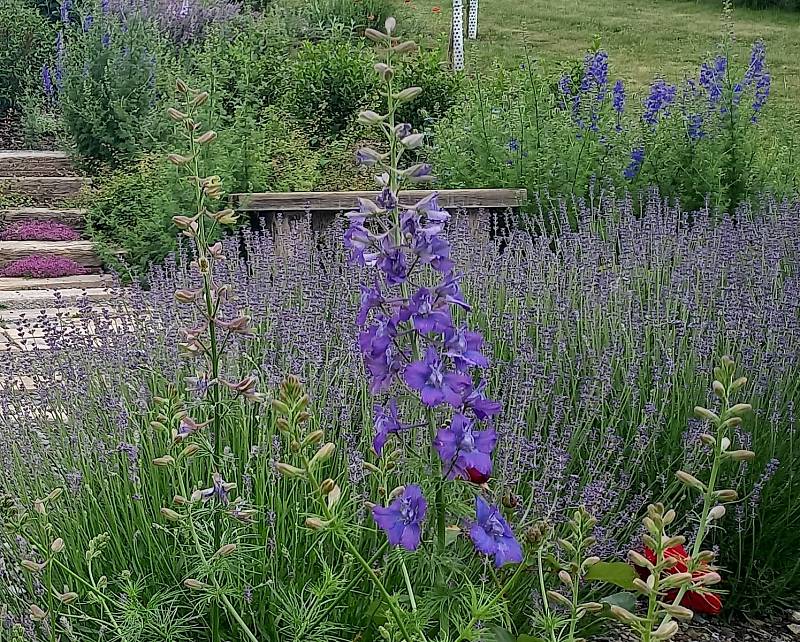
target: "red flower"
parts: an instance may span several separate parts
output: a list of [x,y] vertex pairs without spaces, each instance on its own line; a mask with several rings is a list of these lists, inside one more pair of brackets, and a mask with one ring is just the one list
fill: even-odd
[[436,14],[440,14],[441,13],[441,9],[439,6],[435,6],[432,8],[432,12]]
[[[712,615],[718,615],[722,609],[722,602],[718,594],[707,592],[687,591],[681,601],[681,605],[697,613]],[[688,572],[688,562],[690,557],[682,544],[665,550],[665,558],[671,558],[677,561],[674,566],[664,570],[666,574],[684,573]],[[704,576],[712,570],[704,563],[692,573],[693,578],[699,578]],[[657,561],[655,552],[645,546],[644,555],[654,565]],[[667,593],[667,600],[674,601],[679,591],[672,590]],[[640,574],[646,577],[648,573],[646,569],[636,567]]]
[[487,483],[490,478],[490,474],[486,473],[482,473],[475,468],[469,467],[465,469],[470,481],[475,484],[483,484]]

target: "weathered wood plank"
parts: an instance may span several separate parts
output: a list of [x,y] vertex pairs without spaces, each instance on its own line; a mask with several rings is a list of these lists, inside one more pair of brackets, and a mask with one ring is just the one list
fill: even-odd
[[66,199],[73,198],[79,195],[83,189],[91,185],[91,180],[79,177],[69,176],[41,177],[26,177],[0,176],[0,192],[12,196],[18,196],[32,199],[34,202],[50,204],[61,202]]
[[[359,197],[374,199],[378,196],[379,192],[293,192],[289,193],[270,193],[232,194],[230,198],[233,207],[240,211],[290,212],[307,211],[345,211],[357,207]],[[527,202],[527,189],[457,189],[456,190],[406,190],[401,193],[400,199],[403,204],[411,205],[434,191],[439,193],[439,203],[443,208],[458,209],[502,209],[519,207]]]
[[75,173],[71,160],[65,153],[53,151],[27,151],[1,150],[0,155],[0,175],[9,176],[60,176],[71,175]]
[[34,255],[50,257],[55,257],[59,256],[71,259],[83,266],[92,269],[99,268],[102,264],[100,257],[96,253],[92,243],[88,241],[0,241],[0,267],[15,260]]
[[70,208],[23,207],[10,209],[0,209],[0,223],[7,224],[18,221],[26,220],[50,221],[71,224],[73,227],[82,228],[86,211],[82,209]]
[[115,284],[114,278],[110,275],[102,274],[87,274],[61,277],[45,278],[14,278],[0,277],[0,293],[7,292],[37,290],[78,289],[112,288]]

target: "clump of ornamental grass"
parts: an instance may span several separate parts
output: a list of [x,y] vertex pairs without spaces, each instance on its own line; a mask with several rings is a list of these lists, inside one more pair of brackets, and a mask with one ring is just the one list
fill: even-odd
[[34,221],[18,221],[10,224],[0,231],[0,240],[9,241],[73,241],[80,240],[80,234],[72,227],[66,224],[52,221]]
[[697,529],[690,550],[685,549],[686,538],[681,535],[670,535],[670,526],[676,521],[676,511],[666,509],[662,503],[650,505],[644,520],[644,554],[634,550],[629,552],[629,559],[640,571],[642,577],[634,580],[635,589],[646,599],[647,612],[639,616],[619,606],[612,607],[612,615],[621,622],[631,627],[643,642],[651,642],[671,639],[680,631],[676,620],[690,621],[696,613],[716,615],[722,611],[722,603],[716,588],[723,579],[714,564],[717,553],[703,548],[708,535],[726,514],[726,505],[741,501],[736,490],[717,487],[724,463],[752,461],[756,453],[746,449],[732,447],[735,432],[752,409],[749,403],[734,403],[734,395],[748,383],[746,377],[737,377],[735,363],[728,357],[723,357],[719,366],[714,369],[713,391],[721,404],[717,412],[701,406],[695,407],[695,414],[712,429],[698,437],[709,453],[710,468],[706,482],[681,469],[675,474],[679,482],[702,497],[702,507],[697,518]]

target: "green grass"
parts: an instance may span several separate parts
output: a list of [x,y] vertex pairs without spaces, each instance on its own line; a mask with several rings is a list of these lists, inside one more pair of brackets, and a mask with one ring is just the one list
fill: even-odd
[[[724,30],[721,2],[658,0],[562,0],[557,3],[547,0],[481,0],[478,41],[468,43],[467,62],[469,72],[484,69],[496,59],[506,66],[516,65],[525,60],[525,49],[548,70],[556,70],[564,62],[581,58],[595,36],[600,38],[601,46],[609,52],[612,76],[622,78],[641,88],[660,74],[675,82],[690,74],[696,76],[699,64],[707,54],[714,52]],[[800,107],[797,103],[800,75],[797,63],[800,59],[799,14],[774,10],[757,11],[738,8],[734,10],[735,53],[740,64],[746,64],[751,43],[761,37],[766,42],[769,62],[773,76],[773,114],[800,126]],[[404,5],[430,37],[448,34],[452,3],[431,0],[414,0]],[[431,10],[439,5],[442,13],[436,14]]]

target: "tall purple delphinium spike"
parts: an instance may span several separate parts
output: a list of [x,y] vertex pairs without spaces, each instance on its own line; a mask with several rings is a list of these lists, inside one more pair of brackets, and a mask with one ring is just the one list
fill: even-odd
[[[390,415],[377,406],[375,448],[379,454],[390,435],[401,432],[397,408],[397,395],[404,389],[418,396],[427,425],[430,460],[439,457],[442,477],[473,481],[473,474],[485,481],[492,472],[492,453],[498,438],[492,425],[476,428],[495,414],[491,400],[474,398],[473,382],[490,363],[482,351],[482,337],[456,321],[461,312],[471,309],[461,291],[460,278],[450,257],[450,245],[442,233],[450,215],[440,207],[435,192],[414,203],[404,202],[401,190],[405,184],[431,182],[430,167],[421,163],[401,169],[399,163],[402,155],[423,145],[423,135],[413,133],[409,124],[394,122],[398,105],[411,100],[423,90],[413,87],[398,91],[393,85],[392,53],[375,67],[387,90],[388,113],[364,112],[358,118],[364,124],[380,127],[388,140],[388,155],[371,148],[360,149],[356,159],[383,172],[376,177],[381,191],[376,200],[360,199],[358,208],[347,214],[350,224],[343,238],[353,264],[371,269],[373,283],[361,286],[361,309],[356,320],[364,327],[358,339],[373,394],[388,392]],[[437,543],[440,549],[445,545],[445,511],[442,480],[436,482]],[[401,528],[393,516],[399,508],[390,513],[381,513],[379,523],[399,544]],[[379,42],[389,41],[395,20],[388,19],[385,34],[368,29],[367,36]],[[603,82],[604,67],[602,57],[591,69],[592,82]],[[418,527],[407,543],[406,548],[416,548]],[[506,560],[499,549],[486,550],[486,545],[481,550]],[[522,561],[515,551],[507,561]],[[401,46],[408,50],[416,49],[412,42]]]
[[651,85],[649,94],[644,102],[644,111],[642,115],[643,122],[654,127],[659,121],[661,116],[669,114],[669,109],[676,97],[676,86],[668,84],[664,79],[658,79]]
[[624,85],[622,79],[617,79],[612,90],[612,107],[616,115],[616,121],[615,130],[618,132],[622,131],[621,118],[624,113],[626,100]]

